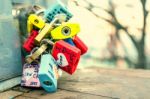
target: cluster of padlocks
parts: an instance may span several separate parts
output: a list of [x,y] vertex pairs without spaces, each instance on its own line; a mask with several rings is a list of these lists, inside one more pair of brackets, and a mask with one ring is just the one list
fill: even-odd
[[28,53],[24,58],[25,62],[23,66],[23,72],[21,84],[22,86],[33,87],[42,87],[48,92],[53,92],[57,90],[57,81],[61,74],[61,70],[62,70],[72,75],[76,70],[81,55],[85,54],[87,51],[87,47],[83,42],[77,35],[80,31],[80,27],[78,23],[74,23],[68,22],[72,15],[65,6],[59,3],[58,3],[47,9],[46,10],[40,7],[36,6],[33,7],[31,12],[28,17],[27,24],[27,28],[29,35],[23,45],[23,49]]

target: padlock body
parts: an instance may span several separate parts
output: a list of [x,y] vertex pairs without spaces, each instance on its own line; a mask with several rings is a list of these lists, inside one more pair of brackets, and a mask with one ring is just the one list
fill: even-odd
[[73,41],[76,47],[80,49],[81,51],[81,55],[85,54],[87,52],[88,48],[84,42],[77,36],[76,35],[73,39]]
[[74,23],[70,23],[66,22],[68,23],[63,23],[63,24],[57,27],[51,31],[50,35],[52,38],[57,40],[70,38],[76,35],[78,35],[76,34],[80,32],[80,28],[79,24]]
[[58,3],[54,5],[46,10],[44,14],[46,14],[44,16],[48,23],[49,22],[50,22],[54,19],[55,15],[60,14],[65,14],[67,16],[66,21],[67,21],[73,16],[68,10],[66,7]]
[[40,87],[40,82],[38,77],[39,65],[40,64],[34,63],[30,64],[26,63],[25,65],[24,63],[23,70],[22,78],[21,82],[21,86],[32,87]]
[[44,37],[46,37],[46,36],[50,30],[51,31],[53,28],[54,27],[50,24],[45,24],[45,25],[41,30],[37,36],[36,35],[35,42],[37,44],[39,44]]
[[62,70],[66,71],[67,73],[72,74],[74,73],[77,67],[80,57],[81,51],[77,48],[69,44],[62,40],[57,41],[54,45],[52,50],[52,54],[55,59]]
[[33,26],[38,27],[36,28],[42,29],[43,28],[45,24],[44,20],[40,17],[34,14],[30,14],[30,16],[28,18],[27,26],[28,24],[27,28],[28,26],[28,31],[29,33],[31,29],[32,31]]
[[73,46],[75,46],[74,42],[73,42],[72,38],[66,38],[68,39],[64,39],[64,41]]
[[23,47],[27,52],[31,52],[31,50],[35,47],[34,40],[37,35],[38,35],[38,31],[34,30],[33,29],[30,35],[25,42],[24,41]]
[[57,74],[58,76],[57,72],[57,68],[56,70],[57,66],[56,62],[52,56],[53,55],[48,54],[44,54],[43,56],[42,54],[41,60],[39,72],[38,77],[39,75],[40,82],[42,87],[48,92],[55,92],[57,89]]
[[33,25],[28,19],[27,21],[27,32],[30,34],[33,29]]
[[47,48],[48,47],[47,44],[42,44],[36,51],[27,57],[26,56],[26,61],[27,63],[31,63],[40,57],[40,56]]

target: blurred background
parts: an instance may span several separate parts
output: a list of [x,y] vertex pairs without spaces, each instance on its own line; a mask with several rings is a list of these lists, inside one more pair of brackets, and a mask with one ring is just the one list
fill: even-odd
[[149,15],[150,7],[150,0],[73,0],[75,1],[70,0],[68,7],[70,10],[74,15],[74,17],[70,20],[80,23],[81,27],[81,32],[79,35],[88,46],[89,48],[88,53],[82,58],[79,66],[81,67],[94,66],[110,68],[126,69],[130,68],[137,69],[150,69],[150,47],[149,43],[150,37],[150,13]]
[[[73,15],[73,18],[69,21],[79,23],[81,27],[81,32],[79,33],[79,37],[85,42],[89,49],[87,53],[83,57],[82,56],[79,64],[79,68],[85,68],[91,66],[103,67],[107,68],[128,69],[128,68],[139,69],[150,69],[150,46],[148,42],[150,42],[150,27],[149,29],[150,21],[150,13],[149,15],[150,7],[150,0],[68,0],[68,2],[64,2],[67,6],[70,11]],[[23,28],[26,24],[22,24],[23,21],[22,17],[15,15],[23,15],[25,10],[34,3],[45,7],[46,8],[50,6],[51,6],[52,2],[55,2],[55,0],[50,0],[40,1],[41,0],[21,1],[26,3],[24,4],[19,3],[21,2],[16,3],[17,0],[14,0],[13,4],[13,8],[16,9],[16,8],[20,10],[13,10],[13,13],[14,17],[20,18],[19,24],[20,29],[21,36],[25,34],[26,32]],[[30,2],[32,1],[33,3]],[[48,2],[50,3],[45,3]]]
[[[150,39],[150,0],[1,0],[0,7],[0,68],[0,91],[6,89],[10,88],[20,83],[20,77],[22,73],[22,60],[21,55],[25,54],[20,50],[23,42],[27,37],[27,18],[31,9],[34,5],[39,5],[45,8],[51,7],[52,5],[58,1],[62,1],[67,7],[74,16],[68,21],[79,23],[81,28],[81,32],[78,35],[89,48],[87,53],[81,57],[81,59],[79,63],[78,68],[83,69],[89,67],[93,68],[98,67],[118,69],[150,69],[150,43],[149,45]],[[8,82],[5,80],[10,80]]]

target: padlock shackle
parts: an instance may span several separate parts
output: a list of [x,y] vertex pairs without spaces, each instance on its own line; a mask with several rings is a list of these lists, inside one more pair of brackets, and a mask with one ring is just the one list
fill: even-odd
[[43,44],[38,48],[40,49],[37,49],[32,55],[28,55],[30,56],[26,58],[26,62],[29,63],[31,63],[39,57],[47,48],[47,44]]
[[51,23],[52,23],[52,24],[57,22],[58,20],[60,23],[65,22],[65,21],[67,17],[65,14],[58,14],[54,16],[54,18]]
[[41,6],[37,5],[34,5],[30,7],[32,8],[27,12],[30,14],[34,14],[39,15],[40,13],[45,11],[45,8]]
[[38,5],[34,5],[32,6],[33,10],[34,12],[35,10],[35,12],[42,9],[46,9],[43,7]]
[[45,43],[43,44],[48,44],[53,46],[54,44],[54,42],[48,39],[43,39],[41,42],[41,44]]

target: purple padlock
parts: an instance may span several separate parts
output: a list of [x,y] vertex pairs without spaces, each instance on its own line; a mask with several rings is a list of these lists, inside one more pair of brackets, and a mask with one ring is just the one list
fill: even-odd
[[40,64],[36,63],[32,62],[34,63],[28,64],[29,63],[24,64],[23,69],[22,79],[21,82],[21,86],[32,87],[40,87],[40,82],[38,77],[39,65]]

